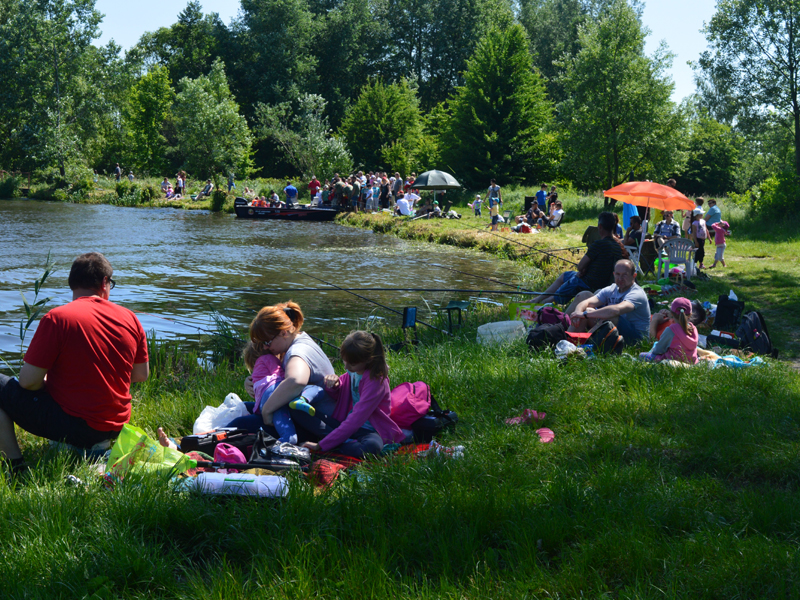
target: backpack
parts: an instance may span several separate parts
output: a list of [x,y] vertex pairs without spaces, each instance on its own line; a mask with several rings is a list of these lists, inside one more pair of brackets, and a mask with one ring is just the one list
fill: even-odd
[[739,341],[739,348],[752,350],[755,354],[770,355],[777,359],[777,353],[772,344],[768,333],[766,324],[762,314],[757,311],[752,311],[745,314],[742,323],[735,333]]
[[734,331],[739,324],[740,319],[744,311],[744,302],[731,300],[727,295],[720,295],[718,302],[716,312],[713,324],[713,328],[719,330]]
[[592,333],[587,343],[592,345],[597,352],[608,353],[621,354],[625,346],[624,340],[615,325],[609,321],[605,321],[598,326]]
[[565,329],[569,327],[571,323],[571,321],[568,315],[551,306],[545,306],[537,311],[536,321],[538,325],[551,324],[559,324],[563,325]]
[[405,383],[396,386],[391,392],[390,418],[402,429],[412,429],[414,440],[418,443],[426,443],[446,428],[454,427],[458,420],[457,414],[453,411],[441,409],[433,396],[428,384],[421,382]]
[[539,351],[545,348],[554,347],[559,341],[567,339],[565,326],[560,323],[553,323],[549,324],[540,324],[530,329],[526,341],[531,349]]

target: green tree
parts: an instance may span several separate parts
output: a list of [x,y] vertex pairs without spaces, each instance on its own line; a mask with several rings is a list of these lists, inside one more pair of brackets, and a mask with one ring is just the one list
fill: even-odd
[[174,112],[178,135],[179,150],[183,157],[185,168],[197,176],[215,178],[215,187],[220,188],[220,175],[233,170],[240,177],[246,176],[252,168],[251,154],[252,136],[245,120],[231,94],[221,60],[216,60],[208,76],[201,75],[195,79],[183,78],[180,83],[181,90],[176,99]]
[[687,149],[687,161],[679,179],[679,187],[682,192],[694,195],[710,194],[719,195],[735,190],[735,174],[738,167],[739,145],[739,138],[729,125],[721,123],[702,112],[691,121]]
[[[683,115],[670,99],[673,84],[665,73],[673,58],[663,44],[651,58],[644,54],[644,41],[648,31],[642,25],[635,10],[624,0],[615,0],[598,19],[581,28],[579,35],[581,49],[574,58],[565,60],[560,66],[565,70],[560,80],[568,99],[558,105],[560,120],[564,128],[562,143],[564,153],[563,170],[576,184],[587,189],[610,188],[624,181],[631,171],[640,178],[663,179],[666,174],[681,169],[683,158],[680,148]],[[607,205],[613,205],[614,201],[607,199]]]
[[800,0],[719,0],[715,14],[704,30],[710,49],[701,56],[699,63],[706,94],[719,107],[725,107],[739,119],[753,115],[770,117],[773,110],[786,117],[783,121],[792,129],[794,147],[794,172],[800,178],[800,98],[798,94],[800,83]]
[[465,85],[457,89],[450,103],[452,114],[442,138],[442,160],[463,182],[473,186],[486,183],[493,177],[501,184],[524,181],[544,175],[549,159],[545,152],[545,131],[552,119],[552,105],[547,98],[542,77],[532,69],[526,33],[521,25],[515,24],[504,30],[493,30],[481,39],[464,75]]
[[361,94],[347,112],[340,128],[339,132],[349,147],[355,161],[360,165],[369,169],[397,169],[406,168],[406,164],[397,164],[398,148],[402,148],[406,156],[413,154],[421,128],[419,104],[415,91],[405,79],[388,85],[377,79],[362,88]]
[[261,105],[257,108],[260,136],[272,140],[280,146],[290,164],[306,178],[316,175],[321,178],[331,178],[336,173],[350,173],[353,169],[352,158],[343,141],[331,135],[329,124],[325,115],[326,101],[319,95],[306,94],[298,98],[296,111],[288,102],[273,106]]
[[156,66],[146,75],[141,78],[131,87],[128,102],[124,112],[124,122],[130,149],[129,155],[136,169],[140,171],[155,173],[162,171],[165,167],[166,140],[162,132],[165,120],[168,118],[175,94],[172,89],[167,68],[162,66]]

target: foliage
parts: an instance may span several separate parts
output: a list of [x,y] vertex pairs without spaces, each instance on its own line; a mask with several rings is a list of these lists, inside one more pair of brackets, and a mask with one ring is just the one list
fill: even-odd
[[20,188],[21,188],[23,181],[20,176],[8,175],[0,181],[0,199],[16,198],[21,196]]
[[564,73],[559,79],[568,98],[559,105],[559,119],[563,127],[564,170],[576,184],[586,189],[609,188],[623,182],[631,171],[638,177],[659,180],[681,167],[682,155],[679,150],[682,116],[670,99],[673,85],[665,73],[672,59],[663,44],[651,58],[644,54],[644,39],[648,32],[641,24],[634,9],[624,0],[614,0],[597,20],[580,29],[580,50],[575,57],[562,63]]
[[168,118],[175,94],[172,90],[167,68],[162,66],[155,66],[132,86],[124,113],[124,125],[129,143],[129,157],[137,171],[148,173],[162,173],[165,166],[166,139],[162,133],[164,121]]
[[[251,156],[252,136],[245,119],[239,112],[239,108],[230,91],[222,62],[217,59],[208,75],[201,75],[195,79],[183,78],[180,83],[181,91],[177,96],[174,113],[178,132],[178,143],[185,160],[185,169],[200,177],[219,177],[220,172],[234,171],[241,177],[246,176],[251,168]],[[218,180],[215,187],[221,187]]]
[[501,184],[524,181],[548,175],[543,134],[552,118],[552,104],[548,101],[542,77],[532,70],[527,37],[521,25],[513,25],[504,30],[493,29],[481,39],[464,75],[465,85],[457,89],[450,103],[452,113],[442,140],[442,161],[464,183],[474,186],[494,178]]
[[308,180],[313,174],[321,178],[331,178],[336,173],[350,173],[353,169],[352,159],[343,141],[331,134],[327,118],[324,114],[327,103],[321,95],[303,94],[296,100],[297,110],[293,109],[291,103],[287,102],[272,106],[260,104],[257,110],[260,136],[271,139],[280,146],[288,162]]
[[43,312],[47,304],[52,298],[49,297],[39,300],[39,294],[49,277],[54,273],[56,265],[50,251],[48,251],[42,275],[34,281],[34,297],[32,303],[28,302],[23,292],[21,292],[26,317],[20,321],[20,328],[19,332],[20,342],[20,358],[22,358],[24,351],[24,343],[31,326]]
[[678,187],[683,193],[698,196],[704,194],[721,195],[734,189],[736,171],[739,166],[739,138],[730,126],[721,123],[702,113],[691,125],[691,131],[688,141],[686,165],[679,178]]
[[387,160],[387,153],[397,161],[397,153],[391,149],[393,145],[400,145],[409,155],[414,150],[421,127],[419,105],[415,89],[405,80],[395,83],[386,84],[381,79],[374,79],[363,87],[357,100],[348,110],[340,128],[339,133],[349,148],[356,163],[360,166],[370,170],[394,170],[395,166]]
[[763,215],[771,216],[792,213],[800,200],[800,178],[792,171],[785,171],[772,175],[762,182],[758,191],[755,195],[753,203],[754,209]]
[[221,211],[227,198],[227,194],[225,190],[221,189],[215,189],[211,195],[211,210],[217,212]]
[[150,202],[154,199],[161,197],[162,193],[159,187],[151,183],[137,183],[124,179],[116,183],[115,191],[118,199],[125,205],[134,205],[146,202]]
[[798,94],[800,77],[800,0],[726,0],[718,3],[716,13],[704,29],[710,49],[701,55],[699,66],[706,101],[731,118],[747,119],[755,115],[763,115],[775,110],[789,121],[793,129],[794,171],[800,177],[800,98]]

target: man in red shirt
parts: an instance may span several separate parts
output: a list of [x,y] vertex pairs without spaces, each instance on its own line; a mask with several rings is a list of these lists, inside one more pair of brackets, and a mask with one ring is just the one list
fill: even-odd
[[53,309],[41,319],[24,359],[18,380],[0,374],[0,457],[10,462],[13,470],[23,466],[20,449],[14,431],[14,423],[34,435],[84,448],[108,446],[129,419],[131,412],[130,384],[148,379],[149,371],[146,337],[143,328],[133,312],[109,301],[109,295],[115,284],[111,265],[101,253],[89,253],[78,256],[71,268],[68,281],[73,294],[72,302]]
[[316,178],[316,177],[312,175],[312,179],[308,185],[308,187],[312,200],[317,193],[321,186],[320,182]]

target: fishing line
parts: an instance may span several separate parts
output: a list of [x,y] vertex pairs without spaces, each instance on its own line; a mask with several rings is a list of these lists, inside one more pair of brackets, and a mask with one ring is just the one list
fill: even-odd
[[[403,316],[402,312],[384,305],[378,302],[365,297],[348,290],[340,287],[314,276],[298,270],[297,272],[301,274],[321,282],[322,283],[330,286],[338,290],[344,291],[365,301],[369,302],[396,314]],[[421,320],[417,319],[416,322],[426,326],[430,328],[448,335],[453,335],[447,332]]]
[[347,292],[362,291],[391,292],[440,292],[465,293],[483,295],[540,295],[545,292],[528,291],[485,290],[479,289],[428,288],[340,288],[282,288],[251,290],[240,290],[242,291],[256,293],[267,293],[278,292],[283,293],[333,291],[343,291]]
[[[466,272],[453,268],[445,266],[446,265],[432,264],[434,266],[445,269],[462,274],[481,279],[506,286],[508,287],[512,287],[518,290],[523,290],[527,292],[537,293],[539,292],[532,292],[531,290],[503,282],[495,278],[478,275]],[[489,293],[504,293],[503,292],[496,292],[486,292]]]
[[506,241],[514,243],[535,252],[538,252],[545,255],[568,263],[569,264],[577,266],[577,263],[567,259],[558,256],[551,253],[534,247],[528,246],[517,241],[512,239],[501,236],[495,232],[491,231],[486,231],[483,229],[477,228],[477,231],[490,234],[500,238]]

